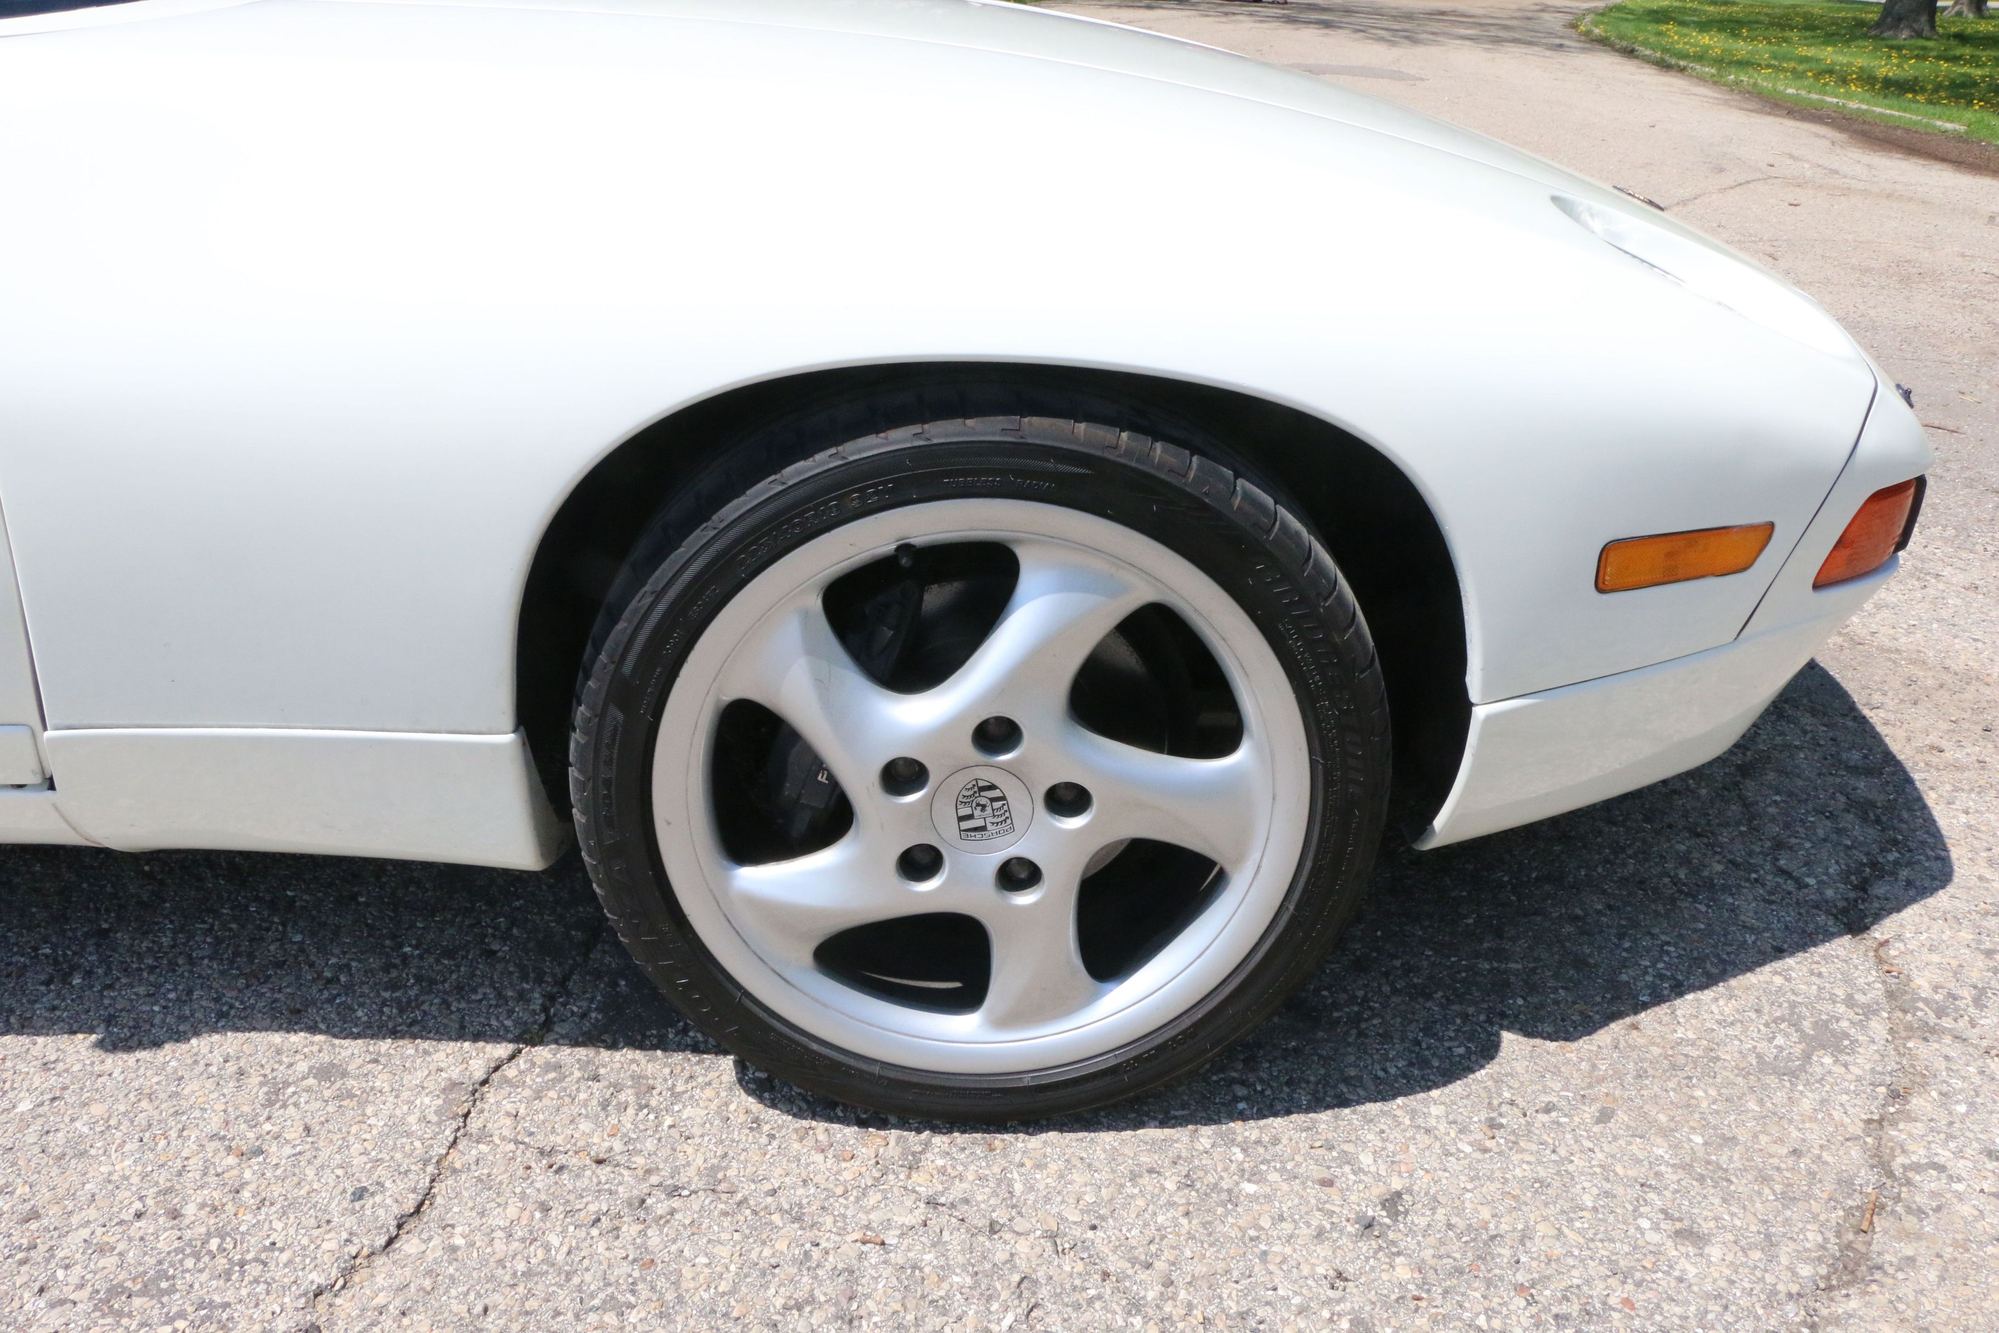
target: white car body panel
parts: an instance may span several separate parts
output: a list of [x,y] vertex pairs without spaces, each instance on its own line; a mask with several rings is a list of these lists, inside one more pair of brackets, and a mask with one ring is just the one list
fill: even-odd
[[1872,493],[1905,480],[1928,465],[1929,449],[1915,416],[1892,393],[1878,403],[1839,478],[1735,642],[1645,668],[1474,708],[1458,780],[1418,846],[1441,846],[1590,805],[1695,767],[1728,750],[1828,637],[1898,570],[1899,556],[1865,577],[1816,590],[1812,581],[1850,519]]
[[0,788],[38,787],[45,782],[46,774],[38,746],[41,716],[25,619],[20,605],[10,557],[4,519],[0,517]]
[[1417,845],[1430,848],[1525,824],[1615,796],[1702,764],[1730,748],[1838,624],[1830,619],[1772,631],[1711,650],[1631,672],[1474,708],[1466,760],[1450,795]]
[[1850,520],[1871,494],[1925,472],[1932,457],[1919,419],[1892,390],[1884,389],[1848,462],[1811,523],[1744,627],[1745,637],[1814,622],[1844,622],[1899,566],[1899,556],[1878,573],[1852,582],[1815,590],[1813,580]]
[[[0,21],[0,176],[34,206],[0,210],[0,474],[42,710],[0,722],[40,732],[64,811],[84,834],[115,846],[233,845],[536,864],[552,853],[551,831],[516,730],[513,647],[526,572],[552,513],[594,463],[652,421],[731,388],[815,369],[915,361],[1038,363],[1132,371],[1232,389],[1306,411],[1375,446],[1405,471],[1437,515],[1463,585],[1470,701],[1485,707],[1706,652],[1735,641],[1839,477],[1878,388],[1874,372],[1828,318],[1746,263],[1719,270],[1734,310],[1613,247],[1553,203],[1557,194],[1689,246],[1690,232],[1533,158],[1311,80],[1184,43],[1010,7],[934,0],[537,4],[270,0],[220,5],[149,0],[81,21]],[[1591,587],[1596,550],[1619,536],[1769,520],[1776,536],[1747,574],[1606,597]],[[1458,799],[1499,715],[1476,722]],[[1889,462],[1911,476],[1927,458],[1906,448]],[[317,811],[284,810],[285,783]]]
[[544,867],[559,853],[565,840],[520,737],[239,728],[106,728],[49,732],[51,766],[60,774],[62,811],[77,832],[92,843],[124,851],[180,847],[369,855],[524,868]]

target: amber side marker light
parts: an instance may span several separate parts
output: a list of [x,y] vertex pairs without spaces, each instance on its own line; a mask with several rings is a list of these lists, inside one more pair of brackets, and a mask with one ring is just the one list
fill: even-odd
[[1608,593],[1738,573],[1752,566],[1770,542],[1775,524],[1768,522],[1623,539],[1607,544],[1600,553],[1595,586],[1599,592]]
[[1864,502],[1837,541],[1812,582],[1815,589],[1857,578],[1873,572],[1908,544],[1923,490],[1924,478],[1916,478],[1877,491]]

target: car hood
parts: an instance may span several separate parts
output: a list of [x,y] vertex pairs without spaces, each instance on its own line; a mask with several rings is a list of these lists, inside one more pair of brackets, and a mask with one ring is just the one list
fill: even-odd
[[[1289,111],[1473,162],[1547,190],[1561,210],[1617,247],[1732,306],[1777,307],[1778,319],[1795,336],[1837,355],[1860,355],[1843,330],[1807,295],[1761,265],[1629,195],[1503,143],[1314,77],[1190,41],[1097,19],[1042,10],[1002,0],[306,0],[310,3],[474,8],[631,17],[841,34],[893,42],[970,50],[1091,70]],[[1637,249],[1619,242],[1618,233],[1642,238]]]
[[331,3],[415,5],[639,16],[838,33],[976,50],[1083,67],[1287,109],[1414,143],[1505,171],[1557,190],[1597,194],[1604,188],[1544,160],[1485,137],[1303,74],[1194,42],[1110,22],[992,0],[326,0]]

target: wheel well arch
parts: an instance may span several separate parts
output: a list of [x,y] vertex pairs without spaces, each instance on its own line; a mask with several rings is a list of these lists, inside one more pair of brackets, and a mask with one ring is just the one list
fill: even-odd
[[1188,434],[1220,442],[1275,487],[1321,538],[1354,589],[1381,656],[1395,734],[1397,825],[1419,830],[1443,801],[1462,758],[1471,712],[1466,687],[1467,640],[1461,586],[1441,528],[1417,487],[1397,465],[1367,442],[1309,413],[1244,393],[1136,373],[1015,364],[923,363],[805,372],[728,390],[680,409],[633,434],[599,460],[569,493],[542,534],[525,583],[516,639],[515,683],[518,720],[551,795],[566,805],[567,740],[577,679],[628,556],[664,500],[748,434],[790,416],[914,389],[951,393],[968,383],[1003,391],[1054,415],[1068,406],[1095,419],[1109,408],[1120,424],[1168,439]]

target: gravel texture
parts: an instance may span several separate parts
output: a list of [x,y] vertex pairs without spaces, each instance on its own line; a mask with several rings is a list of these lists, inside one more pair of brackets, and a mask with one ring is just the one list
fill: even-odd
[[[1301,1327],[1989,1328],[1999,1321],[1999,677],[1999,326],[1999,179],[1901,152],[1587,45],[1564,30],[1572,5],[1495,0],[1449,8],[1183,3],[1074,6],[1287,62],[1492,133],[1658,200],[1803,283],[1912,386],[1939,456],[1911,567],[1799,677],[1739,747],[1703,770],[1585,812],[1428,855],[1389,855],[1375,900],[1315,984],[1262,1032],[1198,1078],[1144,1101],[1078,1120],[997,1133],[892,1123],[809,1100],[734,1065],[666,1011],[610,941],[574,859],[547,875],[240,855],[0,849],[0,1320],[9,1329],[809,1327]],[[1282,244],[1285,219],[1245,220],[1245,231]]]

